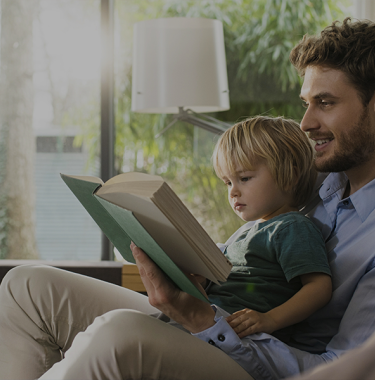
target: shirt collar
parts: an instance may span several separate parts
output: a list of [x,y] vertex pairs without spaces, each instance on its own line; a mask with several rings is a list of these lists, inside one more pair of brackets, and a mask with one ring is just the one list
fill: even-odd
[[348,179],[345,173],[341,172],[339,173],[330,173],[323,182],[321,186],[319,191],[319,195],[323,200],[331,196],[335,193],[340,192],[344,193],[347,183]]
[[351,194],[350,198],[363,223],[375,208],[375,179],[368,183],[352,195]]
[[[349,197],[348,198],[352,203],[363,223],[375,208],[375,178]],[[348,179],[344,172],[338,173],[330,173],[324,181],[320,187],[319,194],[322,200],[331,196],[335,193],[339,196],[341,200],[347,184]]]

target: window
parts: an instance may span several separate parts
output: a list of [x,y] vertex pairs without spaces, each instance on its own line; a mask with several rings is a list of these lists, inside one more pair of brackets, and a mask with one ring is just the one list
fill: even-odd
[[2,103],[1,121],[0,184],[1,190],[0,245],[2,258],[30,258],[47,260],[100,259],[100,232],[95,224],[66,188],[60,177],[59,173],[98,175],[98,159],[89,160],[88,146],[77,144],[76,138],[83,133],[81,121],[90,118],[90,126],[84,125],[86,135],[98,134],[100,110],[98,106],[100,95],[100,1],[49,0],[37,2],[25,0],[2,1],[1,35],[2,47],[1,55]]
[[[101,59],[100,0],[3,0],[1,4],[0,111],[0,258],[37,258],[45,260],[99,260],[101,253],[101,233],[90,217],[60,179],[59,173],[100,176],[100,63]],[[223,241],[240,226],[241,222],[227,206],[225,190],[211,168],[210,159],[216,136],[181,121],[156,139],[155,135],[171,121],[171,115],[137,114],[131,112],[132,29],[135,22],[160,17],[203,17],[220,19],[224,25],[231,109],[211,116],[231,123],[245,117],[263,113],[286,116],[298,119],[303,115],[298,99],[300,81],[288,62],[289,51],[304,33],[314,33],[335,19],[341,19],[350,12],[346,9],[350,2],[336,0],[305,2],[266,0],[217,1],[211,0],[116,0],[114,4],[114,40],[115,54],[114,75],[115,172],[141,171],[163,175],[216,242]]]

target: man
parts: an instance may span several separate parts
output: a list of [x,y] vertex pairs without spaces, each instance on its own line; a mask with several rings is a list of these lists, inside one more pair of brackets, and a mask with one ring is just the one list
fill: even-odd
[[[325,239],[333,277],[333,295],[329,304],[295,327],[295,331],[288,346],[267,334],[257,334],[241,339],[229,326],[222,311],[182,292],[169,282],[141,250],[132,245],[132,249],[149,296],[150,306],[143,297],[126,290],[51,268],[19,267],[9,273],[0,287],[0,379],[110,379],[276,379],[291,376],[338,358],[342,354],[364,343],[375,330],[375,247],[374,243],[375,223],[375,72],[375,23],[345,20],[341,26],[335,23],[323,31],[320,37],[306,38],[292,50],[291,61],[304,76],[301,97],[307,109],[300,127],[316,142],[316,167],[323,172],[332,171],[317,190],[316,197],[309,205],[309,214],[320,228]],[[172,326],[147,315],[159,311],[173,319],[178,325]],[[140,310],[147,314],[124,310],[129,308]],[[66,356],[59,363],[61,352]]]

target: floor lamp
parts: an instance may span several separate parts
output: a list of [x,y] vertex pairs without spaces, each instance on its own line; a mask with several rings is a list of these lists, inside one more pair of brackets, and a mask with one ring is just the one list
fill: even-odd
[[229,94],[224,43],[223,26],[221,22],[217,20],[200,18],[179,18],[165,18],[142,21],[135,24],[134,31],[132,84],[132,112],[174,114],[172,122],[156,136],[164,132],[179,120],[184,121],[217,134],[223,133],[230,125],[204,114],[208,112],[224,111],[229,109]]

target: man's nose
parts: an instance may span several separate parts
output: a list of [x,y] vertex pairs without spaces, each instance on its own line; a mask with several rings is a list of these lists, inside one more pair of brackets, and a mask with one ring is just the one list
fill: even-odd
[[317,117],[315,110],[310,106],[306,109],[306,111],[300,125],[301,129],[305,132],[309,132],[320,128],[320,123]]

